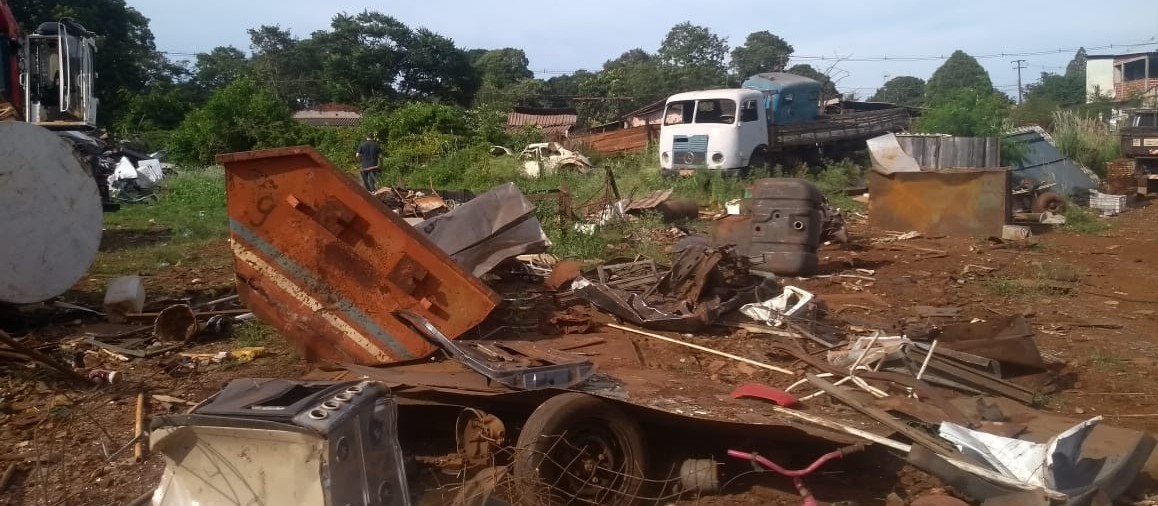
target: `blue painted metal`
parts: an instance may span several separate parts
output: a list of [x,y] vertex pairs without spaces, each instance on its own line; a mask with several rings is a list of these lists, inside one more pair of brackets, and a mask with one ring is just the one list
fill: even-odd
[[816,120],[821,116],[819,103],[822,87],[820,82],[806,77],[785,73],[763,73],[749,78],[742,84],[743,88],[763,91],[765,98],[765,107],[770,124],[786,125]]

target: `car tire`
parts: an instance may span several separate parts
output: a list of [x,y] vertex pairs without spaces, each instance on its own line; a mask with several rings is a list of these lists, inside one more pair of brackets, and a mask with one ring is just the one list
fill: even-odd
[[[586,394],[570,392],[555,396],[538,406],[525,423],[518,439],[514,464],[514,475],[517,483],[527,485],[540,498],[567,498],[569,502],[625,506],[635,503],[644,484],[645,450],[642,432],[637,422],[608,401]],[[540,502],[554,504],[555,499]]]
[[1064,198],[1054,192],[1046,192],[1039,195],[1032,204],[1032,212],[1037,213],[1048,212],[1056,214],[1064,213],[1067,204]]

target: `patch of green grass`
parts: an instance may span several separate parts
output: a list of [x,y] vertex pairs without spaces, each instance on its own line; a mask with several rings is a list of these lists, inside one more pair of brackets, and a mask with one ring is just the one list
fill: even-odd
[[1056,398],[1052,395],[1036,392],[1030,404],[1031,407],[1038,409],[1044,409],[1049,407],[1056,402]]
[[995,295],[1003,297],[1012,297],[1024,295],[1026,290],[1018,280],[1007,276],[992,276],[985,279],[984,285],[987,290]]
[[1086,275],[1086,271],[1082,268],[1069,263],[1052,261],[1050,262],[1040,263],[1035,265],[1035,275],[1038,279],[1061,282],[1072,283],[1079,281]]
[[1069,203],[1066,207],[1064,214],[1066,218],[1066,223],[1063,227],[1064,230],[1077,234],[1088,235],[1094,235],[1103,233],[1109,230],[1111,227],[1110,223],[1098,216],[1094,211]]
[[233,341],[234,345],[240,348],[249,347],[259,347],[266,346],[276,341],[279,337],[278,331],[271,326],[264,323],[255,321],[234,328],[233,333]]
[[1104,370],[1116,369],[1126,362],[1122,359],[1108,353],[1100,348],[1095,348],[1091,353],[1089,362],[1097,368]]
[[817,172],[802,172],[801,176],[814,182],[820,190],[834,207],[846,210],[863,210],[864,205],[854,200],[846,194],[846,189],[860,186],[865,176],[865,169],[849,160],[843,160],[839,162],[828,162],[824,168]]
[[94,275],[121,275],[131,273],[145,273],[169,266],[208,263],[219,263],[220,259],[201,258],[201,253],[208,244],[226,239],[228,232],[224,171],[218,167],[184,172],[169,178],[165,181],[166,192],[157,203],[125,205],[119,211],[105,214],[104,233],[101,251],[90,270]]
[[167,191],[157,203],[126,205],[119,211],[105,215],[105,228],[116,230],[168,230],[173,243],[189,242],[224,237],[228,234],[228,220],[226,206],[224,171],[219,166],[203,169],[186,171],[166,179],[164,183]]

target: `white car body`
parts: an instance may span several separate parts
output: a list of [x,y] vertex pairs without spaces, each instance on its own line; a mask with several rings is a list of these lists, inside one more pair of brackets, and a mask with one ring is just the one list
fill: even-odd
[[566,149],[554,142],[529,144],[520,155],[520,160],[523,160],[523,173],[529,177],[536,178],[546,175],[554,175],[559,169],[574,170],[584,174],[592,168],[591,160],[579,153]]
[[[763,93],[757,90],[741,89],[720,89],[682,93],[671,96],[667,102],[663,124],[660,134],[660,160],[662,170],[669,173],[699,170],[736,170],[748,167],[753,153],[768,146],[768,133]],[[694,114],[685,114],[682,110],[694,103]],[[709,107],[721,107],[717,111]]]

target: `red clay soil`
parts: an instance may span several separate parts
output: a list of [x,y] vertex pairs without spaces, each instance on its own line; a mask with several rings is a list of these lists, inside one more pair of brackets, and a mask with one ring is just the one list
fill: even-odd
[[[1026,315],[1034,326],[1038,346],[1049,360],[1064,363],[1072,386],[1047,398],[1044,410],[1075,417],[1104,416],[1106,424],[1151,431],[1158,431],[1158,397],[1151,376],[1158,358],[1158,240],[1158,207],[1150,206],[1111,219],[1111,231],[1097,235],[1077,235],[1061,231],[1040,234],[1037,246],[1026,248],[979,240],[952,238],[922,238],[881,244],[872,241],[887,235],[853,223],[854,247],[824,247],[823,277],[786,281],[820,295],[875,294],[889,306],[882,308],[862,303],[841,313],[841,318],[856,327],[896,330],[906,326],[946,323],[918,318],[914,306],[961,307],[963,321],[1006,315]],[[300,377],[310,368],[280,342],[269,343],[271,354],[249,364],[217,366],[176,378],[164,373],[163,358],[122,363],[107,357],[92,365],[123,371],[124,382],[97,388],[78,388],[40,369],[0,357],[0,467],[17,464],[15,479],[0,494],[0,504],[122,505],[157,485],[162,459],[149,454],[142,463],[134,462],[131,449],[110,459],[104,455],[122,448],[132,437],[135,397],[138,390],[199,402],[235,377]],[[757,381],[784,388],[793,379],[603,328],[595,332],[609,341],[640,343],[647,365],[634,364],[637,384],[655,386],[651,399],[720,399],[720,406],[700,405],[699,409],[728,417],[726,394],[736,385]],[[822,501],[856,500],[859,504],[885,504],[890,492],[908,501],[939,487],[938,481],[912,469],[887,452],[877,450],[848,461],[833,463],[807,482]],[[218,245],[205,253],[219,259],[214,270],[173,268],[155,276],[149,284],[169,296],[205,291],[204,299],[219,292],[229,279],[228,250]],[[800,504],[789,481],[764,475],[745,475],[729,483],[720,496],[700,498],[687,504]],[[696,341],[756,359],[767,359],[759,337],[740,334]],[[28,334],[36,343],[51,343],[78,337],[84,327],[70,322],[41,327]],[[189,406],[150,402],[149,415],[182,411]],[[199,345],[189,352],[212,352],[231,349],[237,345],[226,341]],[[516,315],[529,335],[542,321],[538,313]],[[599,361],[635,362],[638,354],[626,349]],[[696,378],[685,385],[665,379]],[[208,285],[198,288],[194,278]]]

